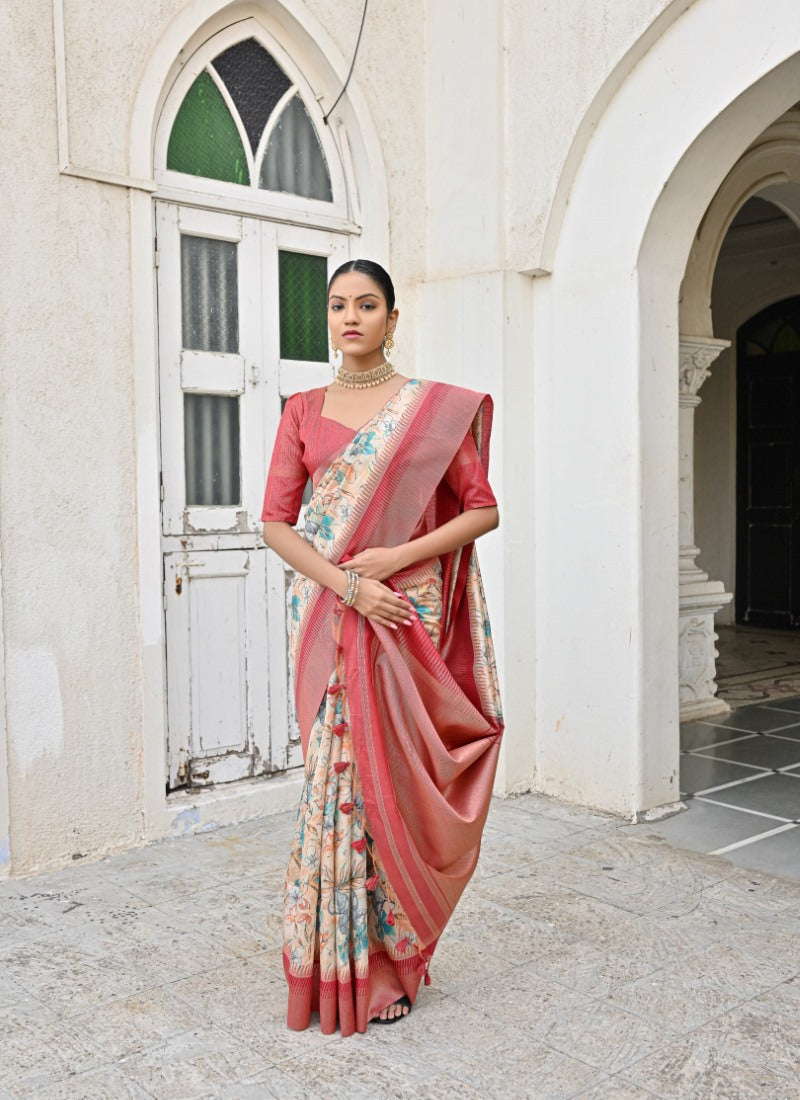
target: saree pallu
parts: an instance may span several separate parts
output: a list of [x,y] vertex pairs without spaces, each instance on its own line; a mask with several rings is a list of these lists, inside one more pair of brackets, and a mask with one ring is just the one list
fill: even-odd
[[[332,591],[298,574],[292,584],[290,608],[290,654],[294,669],[295,700],[305,762],[305,777],[286,881],[284,913],[284,966],[289,988],[288,1026],[307,1028],[312,1011],[319,1010],[322,1032],[352,1034],[405,993],[413,1003],[441,933],[476,866],[496,768],[503,722],[491,631],[474,543],[453,552],[415,564],[383,582],[404,596],[417,614],[411,625],[388,629],[343,606]],[[368,546],[395,546],[456,516],[461,507],[442,477],[469,430],[486,471],[492,410],[490,396],[441,383],[412,379],[403,385],[330,464],[317,483],[304,515],[304,538],[330,561],[342,564]]]

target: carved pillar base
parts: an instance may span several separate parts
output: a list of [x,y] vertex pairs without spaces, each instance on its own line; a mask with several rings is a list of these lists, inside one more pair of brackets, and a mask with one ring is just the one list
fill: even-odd
[[680,340],[680,483],[679,487],[680,531],[679,591],[680,637],[679,651],[680,715],[681,721],[731,713],[729,705],[716,697],[716,641],[718,637],[714,629],[714,615],[732,599],[732,594],[725,592],[722,582],[712,580],[694,561],[700,551],[694,542],[694,412],[700,401],[698,391],[710,373],[709,366],[729,342],[711,337],[682,336]]
[[728,703],[716,697],[716,659],[719,655],[715,645],[718,636],[714,628],[715,614],[732,599],[732,594],[725,592],[722,582],[708,581],[681,585],[679,625],[680,635],[679,655],[680,675],[680,721],[695,720],[714,715],[729,714],[731,709]]

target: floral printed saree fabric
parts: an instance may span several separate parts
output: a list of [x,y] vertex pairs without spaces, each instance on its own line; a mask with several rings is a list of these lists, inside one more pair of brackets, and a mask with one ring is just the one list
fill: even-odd
[[[287,874],[284,910],[284,966],[289,988],[288,1024],[297,1030],[308,1026],[311,1012],[319,1010],[322,1032],[351,1034],[404,994],[414,1001],[438,940],[476,864],[494,776],[503,722],[491,633],[475,548],[472,544],[441,557],[418,562],[384,582],[404,596],[417,613],[412,625],[392,631],[343,606],[332,591],[298,574],[291,590],[290,653],[294,667],[295,699],[305,759],[305,779]],[[495,502],[486,478],[492,406],[489,396],[442,383],[411,379],[318,471],[304,517],[304,538],[328,559],[341,565],[365,547],[398,545],[462,512],[467,492],[456,492],[458,461],[478,463],[469,480],[482,484],[487,503]],[[283,463],[276,443],[262,518],[275,518],[269,499]]]

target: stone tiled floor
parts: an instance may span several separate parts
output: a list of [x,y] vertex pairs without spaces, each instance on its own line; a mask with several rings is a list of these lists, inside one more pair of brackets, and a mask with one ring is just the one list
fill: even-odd
[[156,844],[100,862],[0,885],[0,1097],[58,1098],[327,1097],[501,1098],[574,1096],[628,1100],[649,1097],[800,1098],[800,883],[736,867],[730,860],[673,848],[649,825],[632,826],[534,795],[494,804],[479,869],[438,949],[427,988],[407,1021],[348,1039],[288,1031],[283,1024],[285,997],[280,962],[280,892],[291,814]]
[[681,726],[681,793],[689,810],[654,826],[654,831],[671,843],[700,852],[718,854],[743,867],[773,873],[800,880],[800,696],[762,705],[743,707],[724,718],[713,717]]
[[800,632],[783,630],[766,630],[743,626],[717,626],[718,638],[717,682],[719,696],[733,708],[758,702],[771,703],[800,694]]

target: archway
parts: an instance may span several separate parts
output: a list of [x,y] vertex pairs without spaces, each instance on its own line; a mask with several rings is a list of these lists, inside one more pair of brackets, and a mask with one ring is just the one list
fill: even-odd
[[[700,0],[671,25],[629,76],[601,118],[575,176],[558,242],[552,277],[537,285],[537,440],[542,474],[558,469],[561,492],[538,496],[537,638],[546,639],[537,655],[537,779],[541,789],[637,817],[677,803],[679,470],[678,396],[679,290],[694,235],[716,190],[753,139],[795,102],[800,66],[800,12],[791,2],[774,4],[768,26],[754,22],[742,1]],[[630,157],[631,134],[637,134],[637,155]]]

